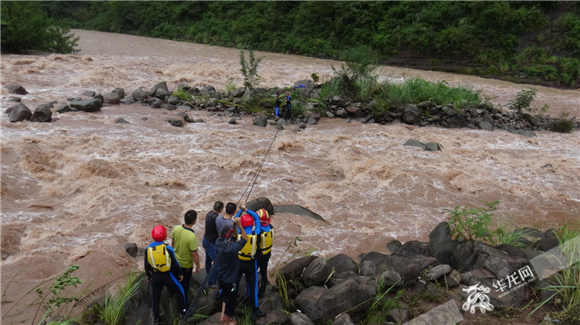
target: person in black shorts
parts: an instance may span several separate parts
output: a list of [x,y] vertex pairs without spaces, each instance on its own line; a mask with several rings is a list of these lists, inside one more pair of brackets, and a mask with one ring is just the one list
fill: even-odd
[[239,272],[239,266],[238,253],[246,244],[248,239],[245,230],[241,227],[241,239],[236,242],[233,241],[237,234],[235,227],[239,226],[240,222],[239,218],[234,218],[234,228],[227,225],[221,229],[220,236],[216,241],[216,245],[217,251],[221,253],[217,262],[219,266],[217,273],[217,279],[221,290],[220,295],[222,302],[222,311],[220,319],[226,325],[235,325],[238,323],[232,319],[234,314],[238,291],[237,287]]

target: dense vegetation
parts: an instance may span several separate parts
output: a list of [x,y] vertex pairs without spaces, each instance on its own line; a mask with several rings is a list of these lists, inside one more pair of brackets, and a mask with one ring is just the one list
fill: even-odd
[[42,11],[38,3],[28,2],[1,1],[1,24],[2,29],[1,40],[2,52],[19,53],[25,53],[31,50],[47,52],[66,53],[72,53],[76,52],[75,46],[78,41],[65,25],[57,24]]
[[362,45],[369,46],[378,53],[380,62],[397,65],[413,65],[422,68],[504,78],[516,82],[544,83],[577,87],[580,79],[580,3],[554,1],[546,2],[329,2],[288,2],[282,1],[260,2],[196,2],[192,1],[174,2],[64,2],[43,2],[39,4],[52,18],[67,22],[73,27],[195,42],[231,47],[332,58],[337,58],[345,49]]

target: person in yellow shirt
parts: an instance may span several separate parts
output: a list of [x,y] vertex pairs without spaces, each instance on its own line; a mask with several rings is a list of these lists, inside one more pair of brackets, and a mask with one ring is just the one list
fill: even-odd
[[171,236],[172,240],[171,245],[174,249],[176,258],[180,265],[183,275],[183,279],[181,283],[184,289],[187,305],[189,302],[188,297],[190,286],[190,281],[192,276],[194,262],[196,267],[196,275],[201,271],[198,252],[198,245],[196,235],[193,229],[192,229],[197,219],[197,212],[194,210],[188,210],[184,217],[184,224],[174,227]]

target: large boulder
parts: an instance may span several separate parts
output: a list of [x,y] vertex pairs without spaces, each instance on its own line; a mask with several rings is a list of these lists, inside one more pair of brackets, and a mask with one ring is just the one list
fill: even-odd
[[328,289],[321,287],[317,286],[313,286],[308,288],[303,291],[295,298],[294,302],[297,308],[308,315],[312,315],[316,309],[316,304],[318,300],[324,293],[328,291]]
[[379,272],[389,271],[396,271],[404,280],[406,282],[416,278],[421,274],[423,270],[438,263],[435,258],[422,256],[411,256],[411,257],[396,255],[388,255],[372,252],[363,257],[362,261],[363,263],[367,260],[373,261]]
[[125,90],[122,88],[116,88],[111,92],[118,94],[121,99],[123,99],[125,96]]
[[[464,115],[460,114],[458,114],[448,118],[447,121],[448,128],[464,128],[468,126],[468,123]],[[454,110],[449,110],[452,111]]]
[[404,244],[395,251],[392,255],[397,255],[410,257],[411,256],[434,256],[433,248],[430,243],[425,243],[417,241],[409,241]]
[[454,269],[468,271],[479,269],[485,270],[492,274],[498,280],[506,277],[526,265],[528,261],[524,258],[512,257],[505,252],[481,242],[469,241],[457,247],[453,254],[455,265],[450,265]]
[[425,144],[417,140],[412,139],[408,139],[404,144],[404,146],[414,146],[419,148],[423,150],[427,149],[426,148]]
[[235,88],[231,93],[231,96],[238,98],[242,97],[245,91],[245,88],[241,87],[237,87],[239,88]]
[[398,273],[394,271],[385,271],[380,274],[377,278],[377,282],[384,288],[388,289],[392,287],[395,290],[402,287],[403,285],[403,281]]
[[430,243],[433,245],[450,239],[450,228],[448,222],[440,222],[429,234]]
[[456,265],[454,256],[453,256],[455,249],[463,243],[455,240],[446,240],[441,242],[433,244],[434,256],[440,264]]
[[310,94],[314,87],[314,85],[313,80],[309,79],[302,79],[304,80],[299,80],[294,83],[294,85],[295,89],[299,90],[304,94]]
[[28,93],[25,88],[20,85],[12,84],[7,84],[3,86],[9,93],[23,95],[29,94]]
[[326,281],[332,271],[331,267],[325,259],[321,258],[315,258],[306,268],[302,276],[305,286],[309,287],[315,285],[323,285]]
[[164,92],[168,92],[167,84],[164,80],[163,82],[161,82],[152,87],[151,91],[150,92],[151,95],[155,95],[157,92],[157,90],[161,90]]
[[132,97],[137,101],[142,101],[152,94],[149,92],[141,88],[137,88],[132,94]]
[[280,270],[280,274],[284,277],[286,281],[301,277],[304,270],[311,262],[317,258],[316,256],[306,256],[301,258],[300,258],[291,262],[287,264]]
[[267,125],[267,117],[264,115],[259,115],[255,117],[253,121],[253,125],[256,125],[262,127],[266,127]]
[[201,95],[204,96],[209,96],[211,93],[216,91],[216,90],[213,86],[209,85],[206,86],[199,90]]
[[51,122],[52,112],[51,110],[47,104],[42,104],[37,107],[31,117],[31,121],[34,122]]
[[109,104],[119,104],[121,99],[120,95],[118,93],[114,92],[109,92],[111,93],[107,93],[103,94],[103,102]]
[[338,255],[331,257],[327,262],[329,266],[335,270],[335,272],[340,272],[351,271],[358,275],[359,271],[359,267],[353,259],[347,255],[343,254],[338,254]]
[[91,112],[93,112],[100,111],[102,106],[102,101],[98,98],[91,98],[93,99],[80,100],[71,102],[70,106],[80,111]]
[[361,264],[360,273],[360,275],[372,278],[376,278],[377,274],[377,269],[374,263],[370,261],[366,261]]
[[267,210],[270,216],[274,215],[274,209],[273,205],[269,199],[265,197],[259,197],[259,198],[246,202],[246,207],[251,210],[255,212],[263,208]]
[[347,280],[348,279],[358,276],[359,275],[351,270],[348,271],[334,272],[333,272],[330,277],[330,281],[326,282],[327,287],[331,287],[341,283]]
[[19,104],[12,106],[6,110],[6,113],[9,117],[11,123],[27,120],[30,120],[32,113],[28,107],[22,103],[19,103]]
[[348,311],[356,312],[366,307],[369,301],[376,296],[378,284],[375,280],[365,277],[358,276],[347,280],[333,287],[319,297],[316,306],[316,310],[312,316],[312,320],[325,323],[342,313]]
[[290,315],[290,321],[289,321],[291,325],[314,325],[314,323],[305,314],[297,312],[295,312]]
[[404,110],[402,114],[402,118],[404,122],[410,124],[419,123],[421,120],[421,111],[415,105],[409,104]]
[[434,267],[430,269],[427,273],[425,277],[427,280],[432,281],[438,279],[443,276],[451,272],[451,270],[452,270],[450,266],[446,264],[442,264]]

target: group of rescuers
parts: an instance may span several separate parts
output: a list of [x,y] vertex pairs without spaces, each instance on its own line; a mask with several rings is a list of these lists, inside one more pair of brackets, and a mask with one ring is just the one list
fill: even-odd
[[[205,267],[208,274],[207,289],[219,289],[219,298],[222,302],[222,310],[220,320],[227,325],[237,325],[233,318],[241,276],[245,275],[249,300],[252,309],[251,318],[255,320],[266,315],[258,307],[258,297],[265,293],[267,282],[267,270],[272,248],[274,233],[269,214],[265,208],[255,212],[246,208],[244,203],[238,211],[236,204],[231,202],[226,205],[224,214],[220,215],[224,208],[223,202],[217,201],[205,219],[205,231],[202,243],[205,253]],[[162,287],[166,285],[177,298],[180,315],[184,315],[190,303],[188,295],[194,264],[196,275],[200,272],[197,238],[193,229],[197,219],[197,211],[190,210],[185,213],[184,224],[173,227],[170,246],[164,243],[167,233],[166,228],[160,224],[152,229],[153,242],[146,248],[144,262],[147,279],[150,283],[153,295],[152,307],[155,325],[160,321],[159,307]],[[258,288],[258,270],[262,280]]]

